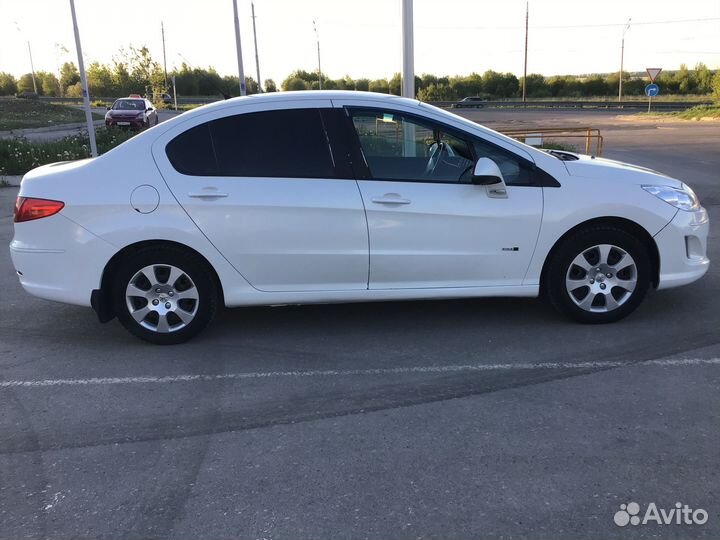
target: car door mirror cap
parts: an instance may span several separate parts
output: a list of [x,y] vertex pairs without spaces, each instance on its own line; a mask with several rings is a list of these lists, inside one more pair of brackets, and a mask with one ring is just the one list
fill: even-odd
[[479,158],[476,163],[474,168],[472,180],[473,184],[489,186],[487,185],[504,184],[504,178],[497,164],[491,158]]

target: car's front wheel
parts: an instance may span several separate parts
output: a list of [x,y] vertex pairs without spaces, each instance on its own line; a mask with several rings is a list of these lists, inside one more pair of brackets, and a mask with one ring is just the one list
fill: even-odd
[[193,254],[169,247],[159,247],[140,250],[122,262],[114,276],[113,301],[116,315],[125,328],[137,337],[156,344],[176,344],[186,341],[199,333],[214,317],[218,304],[217,288],[206,263]]
[[647,248],[638,238],[623,230],[609,226],[598,226],[581,230],[564,241],[555,252],[548,267],[545,282],[551,301],[559,310],[575,320],[584,323],[606,323],[620,320],[635,310],[642,301],[650,285],[651,279],[651,263]]

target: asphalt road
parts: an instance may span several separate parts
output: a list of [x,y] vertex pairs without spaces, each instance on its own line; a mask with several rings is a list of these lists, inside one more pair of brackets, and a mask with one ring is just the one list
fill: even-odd
[[[202,336],[182,347],[155,347],[135,340],[115,322],[99,326],[90,310],[33,299],[20,289],[6,249],[0,249],[0,538],[370,538],[380,540],[414,538],[720,538],[720,312],[720,271],[716,263],[704,279],[685,288],[653,293],[633,316],[613,326],[581,326],[565,321],[539,300],[509,299],[238,309],[225,312]],[[687,180],[696,189],[711,215],[710,257],[720,261],[720,124],[626,125],[608,120],[605,155],[650,166]],[[709,512],[705,525],[614,525],[613,515],[629,501],[671,510],[677,501]],[[17,189],[0,189],[0,243],[6,245],[12,237],[11,208]]]

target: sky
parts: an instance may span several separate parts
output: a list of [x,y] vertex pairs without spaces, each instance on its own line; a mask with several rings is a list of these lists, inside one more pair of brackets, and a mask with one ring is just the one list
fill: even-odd
[[[668,70],[702,61],[712,69],[720,68],[720,0],[601,0],[530,0],[528,72],[547,75],[601,73],[619,70],[621,37],[628,18],[632,21],[625,40],[625,70],[640,71],[652,66]],[[343,76],[385,78],[401,70],[401,0],[255,0],[261,79],[272,78],[279,84],[293,69],[317,70],[317,58],[313,19],[317,24],[321,47],[322,72],[335,79]],[[120,48],[148,46],[155,58],[162,62],[161,20],[165,27],[168,70],[185,61],[193,67],[213,67],[222,74],[237,74],[232,0],[75,0],[85,62],[110,63]],[[525,0],[414,0],[415,72],[453,75],[492,70],[523,74]],[[26,41],[30,41],[35,69],[57,72],[62,62],[77,60],[68,0],[0,0],[0,69],[18,76],[31,70]],[[238,0],[243,60],[246,75],[257,77],[250,0]]]

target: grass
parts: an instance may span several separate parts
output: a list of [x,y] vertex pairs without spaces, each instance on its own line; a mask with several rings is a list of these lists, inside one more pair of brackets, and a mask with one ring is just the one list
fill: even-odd
[[689,120],[697,120],[703,118],[716,118],[720,119],[720,105],[715,105],[713,106],[697,106],[678,113],[676,117]]
[[[34,142],[22,137],[0,140],[0,175],[22,175],[34,168],[54,162],[84,159],[90,156],[89,139],[86,132],[77,135],[69,136],[53,141]],[[103,127],[96,130],[96,140],[99,154],[104,153],[132,137],[136,132]]]
[[720,119],[720,105],[710,105],[712,106],[701,105],[690,108],[683,111],[663,112],[643,112],[635,114],[640,117],[645,117],[649,119],[656,118],[663,118],[687,120],[699,120],[709,118]]
[[[48,103],[40,101],[14,98],[0,98],[0,131],[45,127],[85,121],[85,114],[83,110],[73,107]],[[94,119],[103,119],[101,115],[93,114]]]

